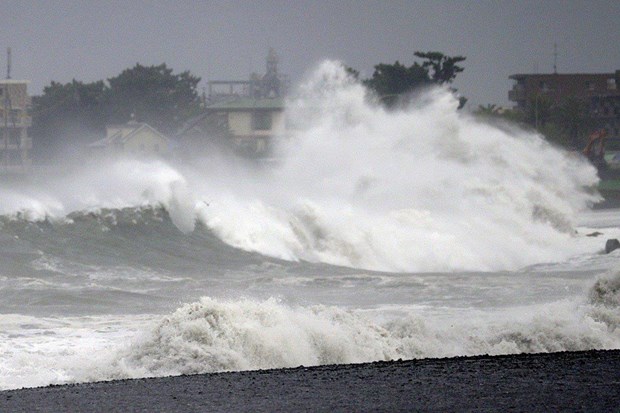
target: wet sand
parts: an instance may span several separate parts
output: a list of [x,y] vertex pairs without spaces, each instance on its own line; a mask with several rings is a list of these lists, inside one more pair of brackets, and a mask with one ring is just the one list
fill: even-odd
[[522,355],[465,357],[461,358],[382,362],[362,364],[210,374],[78,384],[6,391],[0,392],[0,412],[231,412],[368,411],[493,412],[502,411],[555,412],[559,411],[600,412],[620,411],[620,350]]

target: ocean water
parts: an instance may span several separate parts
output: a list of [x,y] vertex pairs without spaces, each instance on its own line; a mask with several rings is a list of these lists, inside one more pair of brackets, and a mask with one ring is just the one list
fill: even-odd
[[334,62],[323,62],[299,87],[287,110],[287,120],[295,131],[288,141],[279,142],[272,162],[254,162],[216,153],[192,162],[121,159],[64,165],[25,182],[0,183],[0,389],[125,378],[425,357],[620,348],[620,250],[604,255],[605,240],[620,237],[620,210],[591,210],[600,197],[592,188],[597,183],[596,171],[579,157],[552,147],[535,134],[506,125],[486,125],[455,109],[459,103],[445,89],[428,90],[412,98],[412,103],[394,112],[385,112]]

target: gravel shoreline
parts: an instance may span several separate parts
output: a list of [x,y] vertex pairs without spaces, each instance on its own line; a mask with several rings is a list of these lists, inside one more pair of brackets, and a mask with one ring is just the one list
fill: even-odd
[[348,365],[336,365],[139,379],[65,385],[4,391],[0,392],[0,412],[217,412],[246,411],[251,412],[348,411],[426,411],[430,412],[465,411],[526,411],[530,412],[571,411],[603,412],[620,411],[620,350],[495,356],[485,356],[382,362]]

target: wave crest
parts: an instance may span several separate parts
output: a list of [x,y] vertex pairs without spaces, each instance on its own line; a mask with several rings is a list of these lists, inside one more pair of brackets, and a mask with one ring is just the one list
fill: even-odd
[[376,326],[369,326],[363,319],[343,310],[321,307],[291,309],[272,299],[262,302],[243,300],[235,302],[222,302],[204,297],[198,302],[185,305],[158,324],[146,340],[133,346],[130,354],[122,359],[123,365],[146,370],[153,374],[177,374],[284,367],[338,363],[351,363],[369,360],[392,358],[397,354],[386,345],[376,345],[389,339],[386,330]]
[[[197,302],[184,305],[171,315],[160,321],[154,329],[126,351],[119,353],[116,363],[130,376],[182,374],[289,367],[304,365],[337,364],[384,360],[488,354],[531,353],[613,348],[620,346],[620,332],[616,324],[601,320],[598,306],[583,306],[567,302],[560,302],[542,307],[524,308],[521,315],[511,312],[505,315],[494,313],[487,318],[480,313],[476,315],[468,314],[448,319],[437,319],[419,314],[409,313],[385,322],[378,322],[364,312],[326,306],[292,307],[273,299],[262,301],[248,300],[222,301],[206,297]],[[620,311],[616,308],[612,311],[617,321]]]

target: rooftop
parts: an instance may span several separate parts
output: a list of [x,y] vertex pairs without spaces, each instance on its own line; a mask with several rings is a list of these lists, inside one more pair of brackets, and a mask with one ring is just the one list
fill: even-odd
[[528,74],[524,73],[518,74],[514,74],[509,76],[510,79],[516,79],[528,77],[593,77],[597,76],[604,77],[612,77],[620,75],[620,69],[615,72],[597,73],[530,73]]

